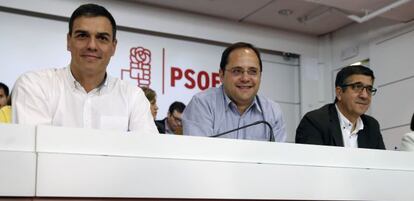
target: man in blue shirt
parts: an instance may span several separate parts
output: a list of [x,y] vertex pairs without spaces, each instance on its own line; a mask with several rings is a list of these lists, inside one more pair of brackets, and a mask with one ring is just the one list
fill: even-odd
[[[226,138],[255,140],[284,142],[286,137],[285,125],[280,107],[277,103],[267,98],[257,95],[260,86],[262,70],[262,63],[259,51],[253,45],[246,43],[240,42],[232,45],[223,51],[221,60],[219,73],[222,84],[219,88],[211,88],[194,96],[184,111],[183,116],[183,129],[184,135],[204,136],[211,137],[215,136]],[[258,121],[266,121],[272,128],[270,129],[266,123],[262,123],[244,128],[241,127],[251,124]],[[222,133],[237,128],[241,129],[221,135]],[[274,133],[273,137],[270,133]]]

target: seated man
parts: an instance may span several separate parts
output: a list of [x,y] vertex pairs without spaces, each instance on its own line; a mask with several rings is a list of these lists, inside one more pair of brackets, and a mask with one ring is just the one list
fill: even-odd
[[339,146],[357,148],[386,149],[379,128],[379,123],[374,118],[364,114],[368,109],[370,105],[372,96],[376,93],[377,89],[373,87],[375,77],[372,70],[363,66],[349,66],[340,70],[337,75],[335,82],[336,99],[334,103],[325,105],[319,109],[309,112],[303,117],[296,131],[296,143]]
[[182,135],[182,114],[185,108],[185,104],[181,102],[176,101],[170,105],[168,112],[167,117],[162,120],[159,120],[155,121],[159,133],[166,134],[175,134]]
[[87,4],[81,6],[74,11],[69,21],[69,31],[67,35],[67,48],[71,55],[71,60],[68,67],[59,69],[51,69],[27,73],[21,76],[16,82],[12,96],[13,108],[13,119],[14,123],[38,125],[43,124],[60,126],[118,130],[119,131],[138,131],[142,133],[157,133],[150,110],[150,105],[141,89],[126,82],[110,76],[106,73],[107,66],[115,51],[117,43],[116,36],[116,24],[114,18],[104,7],[93,4]]
[[[262,63],[259,51],[251,44],[239,42],[232,45],[224,50],[221,60],[219,73],[222,86],[218,88],[212,88],[199,93],[194,96],[186,108],[183,115],[183,127],[184,135],[192,135],[201,136],[256,140],[284,142],[286,137],[285,124],[282,116],[282,112],[279,105],[271,100],[265,97],[257,95],[260,86],[262,70]],[[259,121],[263,122],[256,125],[249,126],[248,125]],[[229,133],[224,133],[233,129],[237,129]],[[248,126],[247,128],[241,128],[244,126]],[[270,124],[270,127],[266,124]]]

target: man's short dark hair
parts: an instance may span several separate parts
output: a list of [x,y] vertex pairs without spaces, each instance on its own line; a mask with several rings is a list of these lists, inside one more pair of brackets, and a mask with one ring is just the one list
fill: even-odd
[[183,112],[186,106],[184,103],[177,101],[173,102],[170,106],[168,112],[170,112],[168,113],[172,115],[173,112],[176,111],[180,113],[184,113]]
[[84,16],[87,17],[95,17],[102,16],[107,18],[110,22],[112,26],[113,40],[117,39],[116,38],[116,24],[115,20],[111,14],[107,9],[102,6],[95,4],[85,4],[80,6],[72,13],[72,14],[69,21],[69,35],[71,35],[72,34],[73,24],[76,18]]
[[258,58],[260,66],[260,72],[262,72],[262,62],[259,50],[251,44],[243,42],[237,42],[228,47],[223,51],[220,64],[220,70],[222,70],[224,74],[225,68],[228,62],[228,58],[230,54],[233,50],[244,48],[252,49],[256,54]]
[[[335,87],[340,87],[344,89],[343,86],[350,83],[346,83],[348,78],[353,75],[362,75],[369,76],[371,77],[373,82],[374,82],[375,78],[373,71],[369,68],[365,66],[361,65],[351,65],[353,66],[348,66],[341,69],[337,74],[335,82]],[[337,102],[337,98],[335,98],[335,103]]]
[[348,78],[353,75],[363,75],[370,76],[374,82],[375,79],[373,71],[369,68],[361,65],[354,65],[352,66],[348,66],[341,69],[338,73],[336,77],[335,83],[335,87],[340,87],[349,83],[346,83],[347,79]]
[[4,89],[3,90],[6,96],[9,96],[9,89],[7,85],[1,82],[0,83],[0,89]]

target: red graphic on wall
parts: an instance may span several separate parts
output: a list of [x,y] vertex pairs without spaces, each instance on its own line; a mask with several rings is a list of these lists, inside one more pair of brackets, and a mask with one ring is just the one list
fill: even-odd
[[137,81],[137,86],[142,87],[142,86],[149,87],[150,87],[151,81],[151,51],[142,47],[134,47],[130,49],[130,67],[127,69],[121,69],[121,79],[123,79],[124,75],[125,72],[129,78]]

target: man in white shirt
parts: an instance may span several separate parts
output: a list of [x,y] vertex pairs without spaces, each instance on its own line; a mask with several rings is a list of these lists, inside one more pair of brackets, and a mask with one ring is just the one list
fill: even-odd
[[59,69],[51,69],[23,74],[16,82],[13,91],[13,123],[37,125],[42,124],[61,126],[117,130],[120,131],[138,131],[142,133],[158,133],[150,112],[150,105],[143,92],[139,88],[119,79],[111,77],[106,73],[106,68],[115,51],[117,43],[116,34],[116,24],[114,18],[104,7],[93,4],[85,4],[76,9],[69,20],[69,31],[67,35],[67,48],[71,55],[71,61],[68,67]]

